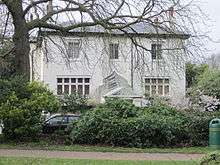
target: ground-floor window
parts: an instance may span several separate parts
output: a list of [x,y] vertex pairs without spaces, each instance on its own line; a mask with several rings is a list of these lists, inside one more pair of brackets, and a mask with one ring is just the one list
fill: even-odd
[[67,94],[72,94],[77,92],[80,95],[89,95],[90,89],[90,78],[88,77],[78,77],[80,78],[72,77],[66,77],[64,78],[57,78],[57,93],[58,95]]
[[165,96],[169,95],[170,91],[170,79],[168,78],[145,78],[144,81],[145,88],[145,92],[146,94],[150,94],[150,96],[154,95]]

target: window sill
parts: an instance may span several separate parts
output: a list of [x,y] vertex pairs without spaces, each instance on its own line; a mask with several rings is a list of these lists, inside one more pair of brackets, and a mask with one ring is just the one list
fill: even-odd
[[77,58],[72,58],[68,60],[71,62],[83,61],[81,59]]
[[152,59],[152,62],[162,62],[164,60],[162,59]]
[[110,59],[111,62],[121,62],[123,60],[119,59]]

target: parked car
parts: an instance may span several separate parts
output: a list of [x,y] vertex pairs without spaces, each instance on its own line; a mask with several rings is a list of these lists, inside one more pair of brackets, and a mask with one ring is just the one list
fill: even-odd
[[62,130],[67,131],[68,127],[74,120],[78,120],[80,116],[81,115],[71,114],[64,114],[66,115],[59,114],[53,114],[55,115],[51,115],[48,119],[47,118],[43,124],[42,132],[46,134],[50,134],[56,131],[57,130]]

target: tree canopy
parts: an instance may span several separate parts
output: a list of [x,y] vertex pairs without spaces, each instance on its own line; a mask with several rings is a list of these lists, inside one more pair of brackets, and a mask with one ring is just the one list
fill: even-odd
[[[3,39],[6,35],[6,32],[13,31],[13,47],[11,53],[13,53],[15,57],[15,65],[16,71],[20,72],[29,76],[30,72],[29,51],[30,53],[30,36],[43,29],[48,29],[63,32],[68,32],[77,28],[83,28],[98,25],[110,31],[115,29],[120,31],[125,34],[127,34],[127,30],[133,30],[131,25],[142,22],[148,23],[154,27],[163,29],[172,34],[178,33],[191,34],[195,37],[199,35],[193,22],[196,21],[200,21],[202,16],[197,13],[199,11],[198,6],[195,5],[193,1],[173,0],[0,0],[0,6],[2,10],[0,14],[0,19],[3,25],[1,29]],[[64,21],[69,22],[66,26],[62,24]],[[188,47],[184,47],[180,49],[185,49]]]

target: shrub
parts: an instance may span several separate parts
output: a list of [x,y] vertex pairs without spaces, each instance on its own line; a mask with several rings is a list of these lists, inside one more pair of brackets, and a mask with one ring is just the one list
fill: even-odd
[[206,155],[200,160],[200,165],[213,165],[220,164],[220,154],[217,150],[216,152],[213,152]]
[[208,145],[209,126],[209,122],[214,118],[218,117],[219,115],[219,113],[217,112],[204,112],[194,111],[190,110],[186,115],[188,117],[188,121],[187,126],[189,137],[189,143],[194,146],[204,146]]
[[195,83],[197,83],[200,76],[207,70],[208,70],[208,65],[206,64],[195,64],[187,63],[186,66],[186,82],[187,88],[189,88],[195,85],[197,84]]
[[[41,129],[40,127],[41,117],[41,113],[43,110],[46,111],[53,112],[57,111],[59,107],[59,103],[55,96],[44,86],[40,83],[34,82],[30,83],[23,81],[18,82],[16,76],[15,80],[9,81],[11,80],[1,80],[2,84],[4,83],[10,87],[5,90],[3,89],[1,90],[5,93],[0,96],[5,96],[4,103],[1,99],[0,112],[0,119],[3,119],[4,127],[3,131],[4,135],[7,139],[18,140],[27,140],[36,139]],[[16,86],[12,86],[13,83]]]
[[89,144],[102,144],[116,146],[143,147],[152,147],[157,146],[161,147],[170,146],[170,147],[177,146],[201,146],[207,145],[208,139],[208,132],[209,134],[208,126],[211,119],[220,115],[215,112],[195,112],[190,110],[188,111],[179,111],[172,107],[162,103],[157,103],[145,108],[138,108],[127,101],[119,99],[109,99],[106,103],[97,107],[93,110],[88,112],[80,119],[74,123],[70,137],[74,143]]
[[211,70],[207,70],[200,78],[198,82],[198,88],[206,95],[212,96],[217,98],[220,99],[220,71],[218,70],[213,70],[209,69]]
[[199,76],[198,76],[196,84],[190,89],[188,91],[188,95],[190,103],[190,105],[193,109],[197,109],[203,111],[218,111],[220,108],[220,72],[219,70],[211,69],[206,69],[204,73]]
[[88,98],[86,96],[82,96],[77,93],[74,93],[70,95],[64,95],[64,97],[59,99],[61,100],[60,101],[63,107],[62,110],[65,114],[65,112],[80,113],[83,113],[87,111],[89,109],[91,109],[91,106],[88,105]]

